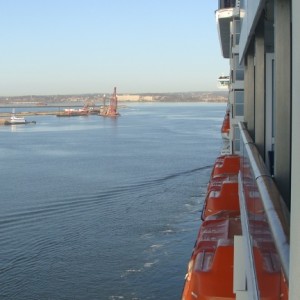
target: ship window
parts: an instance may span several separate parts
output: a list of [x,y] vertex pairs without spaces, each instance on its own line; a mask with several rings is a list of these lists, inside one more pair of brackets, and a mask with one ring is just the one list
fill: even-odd
[[195,262],[194,271],[199,271],[206,272],[210,270],[212,266],[212,262],[214,255],[214,253],[212,252],[208,252],[204,250],[197,254],[197,256]]
[[239,128],[238,126],[234,126],[234,140],[233,145],[234,149],[234,153],[239,153],[240,151],[240,133]]
[[240,20],[234,20],[234,24],[235,40],[235,45],[239,45],[240,35],[240,30],[241,32],[240,25]]
[[240,80],[240,81],[244,80],[244,71],[242,70],[236,70],[236,80]]
[[234,102],[235,103],[234,106],[235,108],[234,113],[235,111],[235,116],[243,116],[244,114],[244,91],[235,91],[234,93],[235,97]]
[[237,1],[233,0],[219,0],[219,9],[227,8],[231,8],[235,7],[235,2]]
[[239,45],[240,35],[241,34],[236,34],[235,37],[235,45]]
[[234,58],[234,60],[235,80],[244,80],[244,70],[243,65],[240,65],[239,62],[239,55],[235,55]]

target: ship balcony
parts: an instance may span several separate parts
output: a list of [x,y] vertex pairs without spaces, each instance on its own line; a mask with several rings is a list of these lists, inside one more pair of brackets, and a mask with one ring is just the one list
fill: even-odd
[[219,75],[218,82],[218,88],[220,89],[224,89],[228,90],[230,82],[230,76],[222,75],[220,77]]
[[239,10],[237,6],[236,8],[236,1],[234,0],[219,0],[219,6],[217,11],[216,9],[216,18],[217,26],[219,37],[222,53],[224,58],[230,58],[231,36],[230,24],[234,17],[239,17]]
[[[234,280],[236,283],[236,295],[241,294],[247,294],[249,299],[257,300],[266,299],[288,299],[289,265],[289,252],[290,247],[288,242],[289,230],[288,219],[289,221],[289,214],[273,180],[246,128],[243,122],[239,122],[238,127],[240,134],[240,169],[238,177],[238,183],[240,210],[241,214],[242,234],[240,246],[237,245],[235,251],[238,257],[244,257],[239,262],[244,261],[245,274],[241,274],[241,266],[238,262],[235,269],[236,273]],[[259,269],[259,266],[263,266],[263,269]]]
[[232,22],[234,9],[232,8],[224,8],[216,11],[216,16],[217,26],[221,48],[222,54],[224,58],[230,58],[230,22]]

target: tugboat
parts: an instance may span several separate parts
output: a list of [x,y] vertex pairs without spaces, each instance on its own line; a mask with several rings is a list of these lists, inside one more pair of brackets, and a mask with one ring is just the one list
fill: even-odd
[[15,109],[13,109],[11,116],[9,120],[4,123],[7,125],[18,125],[31,123],[35,124],[37,122],[35,121],[28,121],[23,117],[17,117],[15,114]]
[[10,118],[9,123],[12,125],[20,124],[24,124],[28,123],[25,119],[24,117],[17,117],[13,114]]

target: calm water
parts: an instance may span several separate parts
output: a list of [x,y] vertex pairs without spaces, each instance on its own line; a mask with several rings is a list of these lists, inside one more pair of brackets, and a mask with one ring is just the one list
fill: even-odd
[[225,104],[131,104],[121,111],[122,116],[117,119],[107,119],[97,116],[62,118],[51,116],[33,116],[26,119],[38,121],[36,125],[0,126],[1,201],[0,218],[0,299],[180,299],[186,269],[200,222],[199,218],[208,177],[221,145],[220,128],[225,112]]

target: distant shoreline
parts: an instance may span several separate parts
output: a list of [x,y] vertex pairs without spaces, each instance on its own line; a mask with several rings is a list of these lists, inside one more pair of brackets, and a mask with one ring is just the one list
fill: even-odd
[[[79,102],[59,103],[50,103],[28,102],[5,102],[7,103],[0,102],[0,108],[14,107],[15,108],[28,108],[33,107],[31,108],[44,107],[81,107],[85,105],[85,103],[83,102],[77,101]],[[195,101],[180,101],[176,100],[170,101],[172,100],[160,101],[151,100],[145,101],[123,100],[118,100],[119,105],[123,105],[127,103],[136,103],[134,104],[141,103],[139,104],[148,103],[227,103],[227,99],[216,99],[218,100],[214,100],[204,101],[206,100],[199,101],[193,100]],[[103,101],[95,103],[94,102],[93,106],[103,106]],[[109,103],[107,100],[106,105]]]
[[[18,96],[8,97],[0,96],[0,107],[5,106],[12,106],[16,107],[27,106],[64,106],[66,102],[68,106],[74,106],[87,105],[91,106],[96,105],[101,105],[109,103],[111,95],[109,94],[100,93],[98,94],[66,95],[37,96],[37,95]],[[205,92],[195,92],[173,93],[156,93],[134,94],[117,94],[118,102],[121,103],[169,103],[167,102],[173,103],[180,102],[178,103],[195,102],[221,102],[219,103],[227,102],[228,98],[228,91]]]
[[[36,108],[40,108],[44,110],[38,111],[20,111],[16,112],[16,115],[24,117],[26,116],[49,115],[56,115],[61,113],[60,108],[64,109],[67,108],[82,108],[85,104],[80,102],[76,103],[51,103],[42,105],[37,103],[8,103],[4,105],[0,103],[0,109],[14,108],[25,109]],[[119,109],[123,109],[129,106],[125,104],[139,104],[154,103],[158,104],[175,103],[182,103],[180,104],[189,103],[196,103],[219,104],[225,104],[226,101],[171,101],[120,101],[118,107]],[[0,118],[8,118],[11,116],[11,112],[0,112]],[[95,103],[94,107],[97,108],[103,107],[103,103]],[[58,108],[60,110],[50,110],[54,108]],[[46,109],[49,108],[49,110]]]

